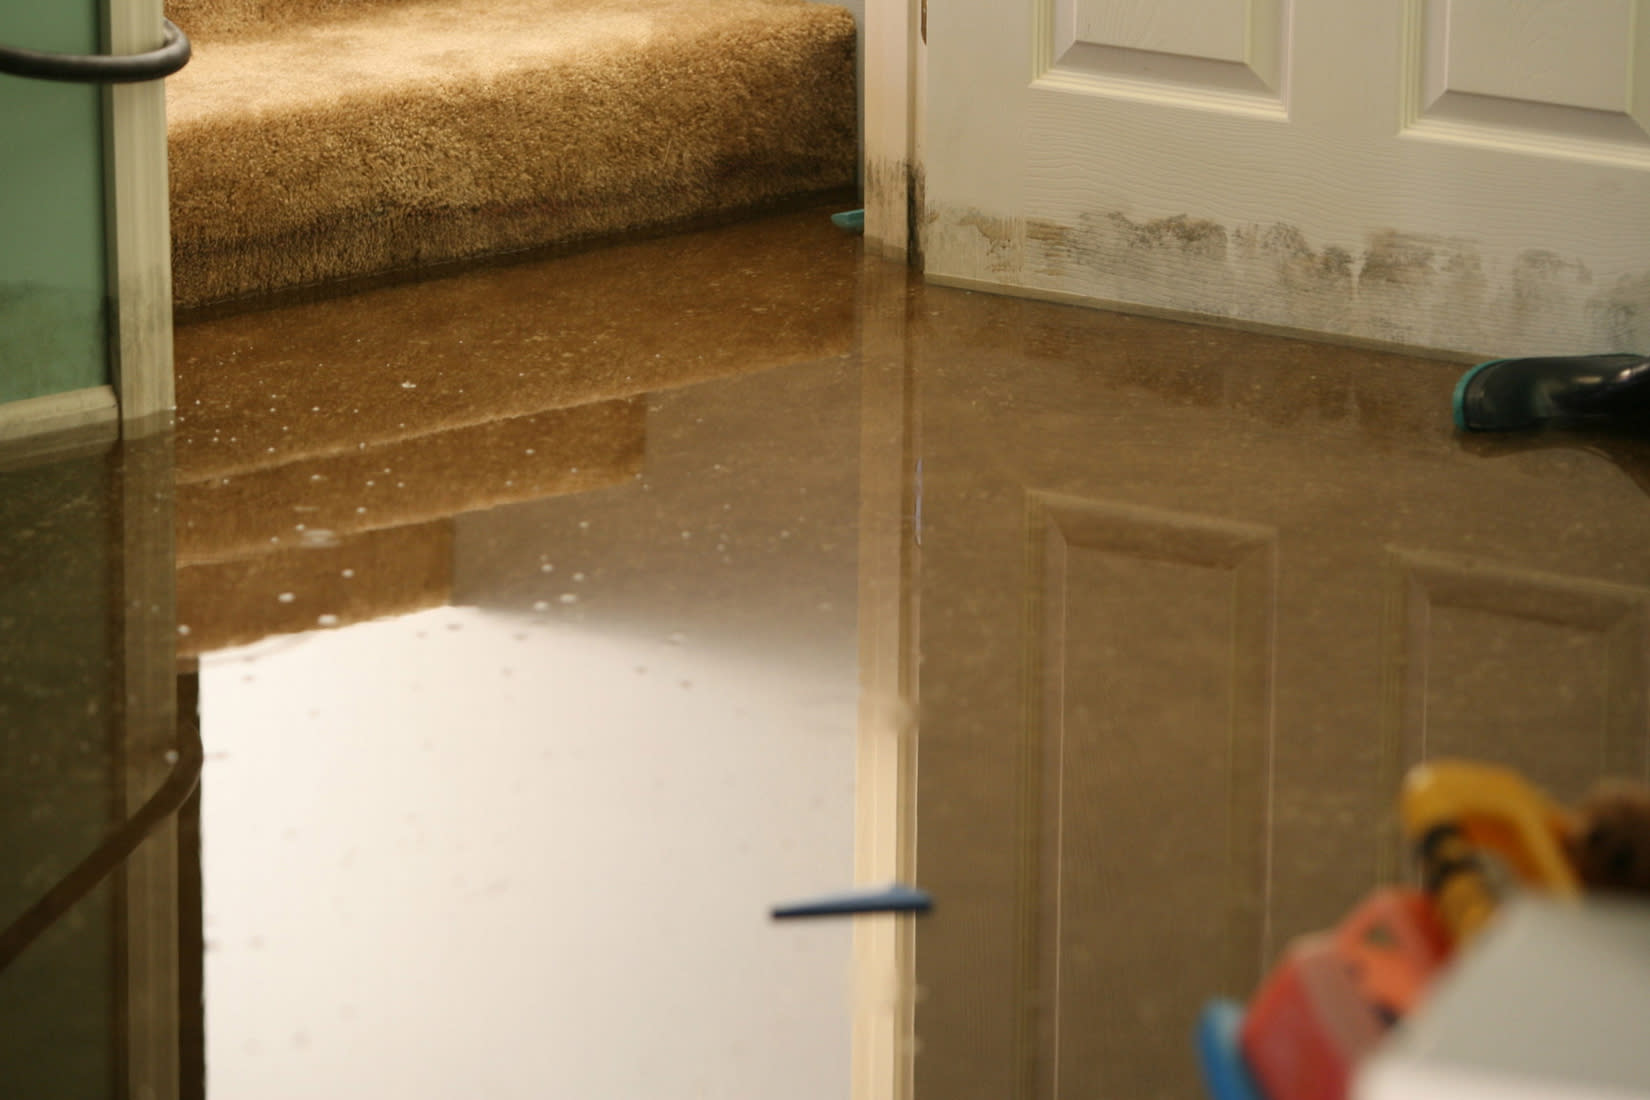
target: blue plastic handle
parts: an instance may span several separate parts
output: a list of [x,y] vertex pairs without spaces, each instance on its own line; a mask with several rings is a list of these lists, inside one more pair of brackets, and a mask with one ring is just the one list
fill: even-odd
[[1244,1014],[1244,1007],[1230,1000],[1218,999],[1207,1003],[1199,1017],[1196,1029],[1196,1044],[1205,1085],[1212,1100],[1267,1100],[1249,1069],[1243,1056],[1239,1036]]

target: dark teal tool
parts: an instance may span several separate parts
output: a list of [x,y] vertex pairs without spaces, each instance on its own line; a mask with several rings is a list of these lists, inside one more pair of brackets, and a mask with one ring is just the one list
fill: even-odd
[[865,213],[863,208],[831,215],[831,222],[838,228],[846,232],[854,234],[862,234],[864,230]]
[[1571,426],[1614,424],[1650,427],[1650,357],[1630,354],[1608,354],[1587,356],[1499,359],[1479,364],[1461,377],[1454,394],[1454,416],[1457,427],[1470,431],[1504,431],[1531,428],[1550,423]]

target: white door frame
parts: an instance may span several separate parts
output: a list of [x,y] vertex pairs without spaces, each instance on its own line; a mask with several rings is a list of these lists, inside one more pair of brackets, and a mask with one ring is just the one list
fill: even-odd
[[[164,754],[181,736],[176,714],[175,619],[175,568],[171,509],[154,506],[155,487],[170,481],[173,458],[168,438],[154,434],[170,427],[174,406],[169,200],[164,80],[106,86],[104,100],[106,222],[109,259],[111,381],[118,403],[122,435],[154,437],[127,450],[122,477],[123,652],[126,666],[125,793],[132,806],[140,804],[168,778],[173,766]],[[180,915],[178,830],[175,815],[134,853],[123,870],[125,1002],[120,1016],[129,1094],[170,1100],[182,1095],[179,919]],[[163,45],[163,0],[109,0],[109,52],[119,54],[147,52]],[[132,602],[160,613],[133,612]]]
[[864,141],[862,172],[865,209],[865,239],[869,252],[893,259],[905,259],[920,268],[920,242],[916,231],[921,225],[922,165],[923,76],[925,69],[926,0],[864,0]]
[[[164,80],[109,86],[105,91],[105,190],[109,225],[111,325],[111,379],[125,433],[140,433],[165,424],[175,404],[172,365],[172,294]],[[162,46],[163,0],[109,0],[109,49],[114,55],[145,52]]]
[[[0,405],[0,441],[10,462],[84,442],[89,435],[108,440],[117,432],[140,435],[168,423],[174,406],[169,211],[164,80],[106,86],[103,90],[103,177],[107,271],[109,383]],[[108,52],[119,55],[149,52],[163,45],[162,0],[108,0]]]
[[[905,603],[914,598],[915,561],[904,524],[908,430],[901,400],[906,318],[863,307],[860,339],[865,372],[867,422],[864,427],[860,600],[861,698],[856,777],[855,878],[864,884],[910,879],[915,870],[914,711],[907,705],[915,690],[915,625],[906,615]],[[866,253],[921,267],[922,141],[925,0],[865,0],[863,62],[864,94],[862,177]],[[909,918],[860,918],[854,925],[855,998],[851,1095],[854,1100],[910,1100],[914,1089],[915,930]],[[880,299],[890,269],[874,265],[866,270],[863,291],[871,302]]]

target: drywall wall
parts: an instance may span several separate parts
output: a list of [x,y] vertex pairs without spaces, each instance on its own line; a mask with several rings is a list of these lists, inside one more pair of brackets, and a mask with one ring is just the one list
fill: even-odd
[[[102,106],[99,88],[0,75],[0,149],[5,149],[5,169],[0,176],[0,328],[0,403],[101,386],[108,381],[105,323],[106,275],[104,224]],[[101,29],[100,5],[93,0],[45,4],[0,5],[0,43],[21,48],[76,53],[98,53]]]

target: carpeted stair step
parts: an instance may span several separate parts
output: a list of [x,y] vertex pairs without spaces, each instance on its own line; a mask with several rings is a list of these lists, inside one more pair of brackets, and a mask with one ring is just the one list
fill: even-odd
[[440,605],[450,589],[450,562],[439,561],[447,517],[507,503],[619,484],[638,470],[644,453],[646,393],[848,353],[854,348],[857,242],[832,228],[825,210],[817,209],[544,260],[493,267],[336,298],[194,320],[177,328],[179,423],[177,436],[179,593],[186,654]]
[[253,557],[185,565],[177,571],[178,655],[192,657],[221,648],[249,644],[270,636],[324,629],[442,606],[450,601],[453,588],[453,522],[448,518],[429,523],[367,532],[340,539],[336,545],[278,552]]
[[849,352],[854,336],[853,282],[859,245],[815,210],[539,262],[512,265],[269,310],[184,324],[176,330],[179,483],[209,480],[421,437],[431,432],[476,426]]
[[168,11],[197,41],[195,60],[168,83],[175,297],[180,308],[291,287],[611,234],[759,205],[783,197],[853,184],[856,166],[853,18],[841,8],[792,0],[448,0],[404,3],[327,0],[172,0]]
[[640,473],[645,441],[645,403],[638,398],[563,409],[488,425],[434,432],[413,440],[317,459],[291,462],[227,478],[179,483],[177,505],[177,551],[181,654],[191,656],[276,635],[336,627],[442,605],[451,593],[451,519],[468,511],[621,485]]
[[243,557],[276,551],[331,545],[344,535],[413,524],[507,504],[610,487],[629,481],[641,471],[645,442],[645,402],[633,398],[580,406],[495,423],[431,433],[419,438],[317,459],[294,461],[242,474],[178,484],[178,563],[183,564]]

